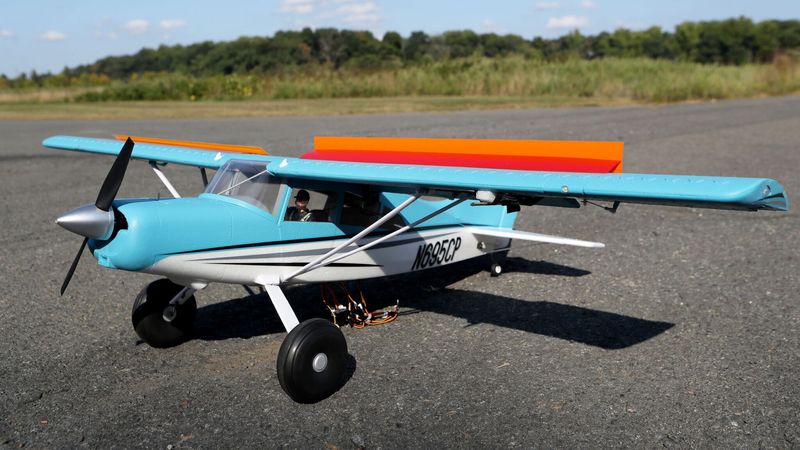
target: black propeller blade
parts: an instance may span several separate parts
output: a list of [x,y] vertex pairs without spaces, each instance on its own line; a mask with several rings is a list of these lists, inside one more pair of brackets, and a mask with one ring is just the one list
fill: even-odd
[[105,211],[109,210],[116,195],[120,187],[126,171],[133,150],[134,142],[129,137],[124,144],[121,150],[108,173],[99,192],[95,205],[99,209]]
[[[104,211],[109,211],[122,183],[128,164],[131,158],[134,145],[133,140],[129,137],[124,144],[108,173],[103,183],[95,203],[96,207]],[[63,295],[75,271],[82,254],[88,242],[89,238],[85,238],[68,271],[61,288],[60,294]]]
[[81,256],[88,241],[88,238],[84,238],[83,242],[70,267],[63,283],[60,291],[60,295],[64,296],[63,295],[73,275]]

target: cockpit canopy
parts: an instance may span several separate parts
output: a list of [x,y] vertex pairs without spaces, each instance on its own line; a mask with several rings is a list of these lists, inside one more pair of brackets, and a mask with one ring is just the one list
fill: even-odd
[[278,205],[278,197],[281,187],[281,181],[267,173],[267,163],[242,160],[230,160],[219,169],[207,187],[205,193],[227,196],[252,204],[273,215]]

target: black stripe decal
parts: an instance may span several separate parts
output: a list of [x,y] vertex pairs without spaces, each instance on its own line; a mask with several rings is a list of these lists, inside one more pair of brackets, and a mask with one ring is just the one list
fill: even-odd
[[[212,251],[248,248],[275,245],[281,245],[298,243],[319,242],[331,240],[339,240],[351,238],[357,234],[349,234],[347,235],[300,239],[271,241],[255,243],[241,244],[184,251],[169,253],[164,255],[172,255],[196,253]],[[407,232],[434,230],[432,229],[452,228],[466,226],[481,226],[478,224],[459,223],[461,224],[453,224],[423,227],[417,227]],[[382,236],[390,233],[392,231],[376,231],[367,236]]]
[[[260,263],[258,262],[249,263],[243,262],[218,262],[216,263],[209,263],[216,265],[231,265],[254,266],[283,266],[302,267],[308,264],[307,262],[291,262],[287,263],[283,262],[275,262],[277,263],[265,262]],[[332,263],[325,266],[342,267],[383,267],[382,265],[374,264],[345,263]]]
[[[192,260],[193,261],[213,261],[240,260],[264,258],[273,258],[277,257],[276,253],[269,253],[265,254],[221,257],[211,258],[204,258]],[[434,239],[438,237],[446,235],[446,233],[429,236],[425,238],[420,237],[396,241],[386,242],[373,246],[370,250],[386,248],[422,241],[426,239]],[[321,255],[331,250],[327,248],[319,249],[292,251],[279,253],[282,258],[302,256],[312,256]]]

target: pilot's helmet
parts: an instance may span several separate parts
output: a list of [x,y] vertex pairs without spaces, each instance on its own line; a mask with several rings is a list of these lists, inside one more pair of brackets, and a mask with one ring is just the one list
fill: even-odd
[[308,191],[302,189],[297,192],[297,193],[295,197],[295,200],[300,201],[305,201],[305,202],[309,201],[310,197]]

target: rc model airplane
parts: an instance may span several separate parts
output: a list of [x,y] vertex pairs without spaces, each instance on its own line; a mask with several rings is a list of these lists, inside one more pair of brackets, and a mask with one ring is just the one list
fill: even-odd
[[[604,247],[597,243],[512,229],[521,206],[577,208],[586,203],[610,202],[613,213],[621,202],[742,210],[788,210],[788,199],[781,184],[770,179],[622,173],[622,143],[608,142],[316,137],[314,149],[299,158],[272,156],[261,148],[121,136],[114,140],[54,135],[42,143],[48,148],[117,155],[94,204],[87,204],[63,214],[56,223],[85,238],[62,284],[62,295],[87,244],[100,265],[108,268],[149,273],[165,277],[147,285],[133,302],[132,323],[140,339],[155,347],[171,347],[190,337],[196,307],[194,293],[215,282],[257,287],[268,294],[288,334],[279,350],[277,372],[281,387],[297,402],[317,402],[338,390],[346,364],[347,346],[339,327],[321,317],[299,322],[281,287],[294,283],[321,283],[387,276],[426,269],[506,252],[514,239],[585,247]],[[147,161],[174,198],[115,199],[130,158]],[[159,167],[169,163],[199,167],[205,190],[196,197],[181,197]],[[500,258],[492,259],[491,274],[503,272]],[[206,169],[217,170],[209,182]]]

